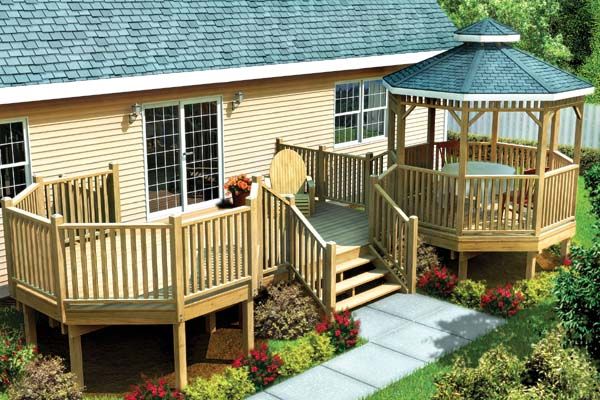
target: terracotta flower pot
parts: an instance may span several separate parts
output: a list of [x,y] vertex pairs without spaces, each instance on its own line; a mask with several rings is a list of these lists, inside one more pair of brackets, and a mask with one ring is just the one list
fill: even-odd
[[244,206],[245,204],[246,198],[247,198],[249,194],[248,192],[244,192],[242,193],[232,194],[233,207],[237,207]]

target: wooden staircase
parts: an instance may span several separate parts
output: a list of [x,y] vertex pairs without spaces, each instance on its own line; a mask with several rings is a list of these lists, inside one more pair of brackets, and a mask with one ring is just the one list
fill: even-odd
[[371,251],[368,245],[364,246],[340,247],[337,252],[336,259],[336,311],[355,308],[399,290],[402,290],[402,286],[395,282],[387,268],[380,263],[378,259]]

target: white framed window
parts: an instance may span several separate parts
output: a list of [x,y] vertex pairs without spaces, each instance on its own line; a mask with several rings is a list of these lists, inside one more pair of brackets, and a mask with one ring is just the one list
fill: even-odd
[[8,196],[13,198],[28,186],[31,182],[31,172],[29,154],[27,131],[27,123],[26,119],[0,121],[0,198]]
[[335,90],[334,131],[334,145],[340,145],[358,143],[378,138],[385,137],[387,128],[387,101],[388,93],[381,79],[368,79],[336,83]]

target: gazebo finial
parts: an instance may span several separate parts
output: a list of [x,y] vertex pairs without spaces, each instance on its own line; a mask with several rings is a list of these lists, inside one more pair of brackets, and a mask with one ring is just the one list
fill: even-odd
[[491,18],[487,18],[456,31],[454,36],[455,40],[463,42],[490,43],[512,43],[520,41],[520,34],[509,26],[502,24]]

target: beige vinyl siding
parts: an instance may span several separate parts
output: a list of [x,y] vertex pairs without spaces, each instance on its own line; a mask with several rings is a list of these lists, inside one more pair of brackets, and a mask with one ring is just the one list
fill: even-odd
[[[274,150],[275,140],[278,136],[291,143],[306,146],[324,145],[333,149],[333,115],[335,82],[381,76],[398,69],[390,68],[250,81],[162,90],[3,106],[0,110],[0,119],[28,117],[32,170],[35,175],[54,177],[60,174],[69,175],[89,172],[106,167],[111,160],[120,163],[122,218],[126,222],[147,220],[142,123],[141,115],[132,125],[128,121],[131,105],[214,96],[223,96],[224,168],[225,177],[238,173],[263,174],[267,172]],[[370,151],[377,154],[385,150],[387,145],[386,138],[366,143],[336,148],[335,151],[356,154],[363,154]],[[410,140],[425,139],[426,110],[415,110],[408,123]],[[0,287],[6,282],[3,233],[0,231]],[[231,102],[234,92],[244,91],[244,100],[237,110],[231,110]],[[439,114],[437,126],[439,135],[443,135],[444,116]]]

